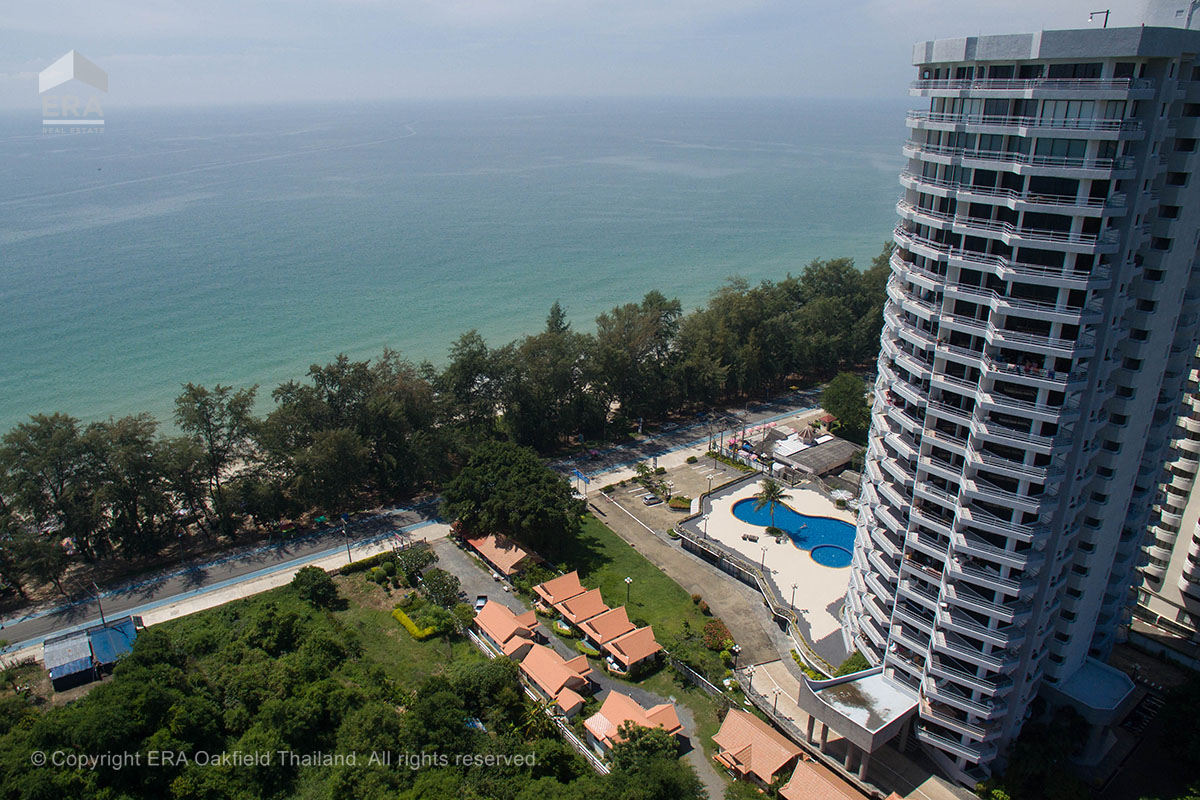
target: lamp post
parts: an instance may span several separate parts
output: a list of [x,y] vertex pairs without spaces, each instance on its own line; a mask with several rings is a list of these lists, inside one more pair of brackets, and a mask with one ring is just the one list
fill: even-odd
[[760,570],[765,574],[765,556],[768,548],[764,546],[761,548],[762,554],[762,558],[760,564]]
[[628,604],[630,597],[630,589],[632,582],[632,578],[627,576],[624,580],[626,587],[627,591],[626,596],[626,604]]
[[733,663],[733,667],[736,671],[738,657],[741,651],[740,645],[735,643],[731,649],[731,654],[732,652],[734,658]]
[[703,534],[705,539],[707,539],[707,523],[709,515],[705,513],[702,517],[703,527]]
[[778,698],[781,693],[780,689],[776,688],[772,690],[774,699],[773,702],[773,713],[777,714],[777,708]]
[[96,592],[95,596],[96,598],[99,611],[101,618],[102,625],[106,626],[106,622],[101,601],[101,591],[97,583],[93,580],[93,586]]
[[792,591],[790,605],[794,613],[795,610],[794,599],[795,592],[797,588],[797,584],[793,583],[791,587]]
[[747,677],[748,675],[747,688],[748,692],[752,692],[753,688],[752,684],[755,671],[754,665],[747,668]]
[[351,553],[347,526],[344,520],[343,522],[343,529],[344,541],[348,558],[348,563],[352,563],[353,559]]

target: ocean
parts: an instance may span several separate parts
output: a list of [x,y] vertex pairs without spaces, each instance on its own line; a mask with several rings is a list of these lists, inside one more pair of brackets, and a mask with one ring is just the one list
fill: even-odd
[[148,410],[169,426],[174,397],[183,383],[258,385],[266,408],[272,387],[342,353],[368,359],[390,346],[412,360],[443,364],[452,340],[474,327],[494,346],[541,329],[551,303],[560,300],[577,330],[592,330],[597,313],[657,289],[694,309],[732,275],[755,282],[797,272],[813,258],[852,257],[862,266],[878,253],[894,225],[906,101],[784,100],[562,100],[418,101],[346,106],[136,110],[106,109],[106,131],[99,135],[42,135],[35,113],[0,115],[0,432],[36,413],[66,412],[88,421]]

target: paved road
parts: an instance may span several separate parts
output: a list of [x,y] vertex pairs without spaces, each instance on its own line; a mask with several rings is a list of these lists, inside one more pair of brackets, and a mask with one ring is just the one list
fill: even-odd
[[[173,601],[187,595],[208,591],[257,576],[289,564],[299,565],[316,560],[346,546],[347,538],[340,527],[334,527],[286,542],[237,553],[206,563],[189,565],[119,588],[103,592],[99,597],[106,617],[113,618]],[[12,650],[38,643],[47,636],[99,620],[100,609],[95,597],[31,612],[22,616],[0,621],[0,639],[9,640]],[[401,529],[432,520],[436,506],[428,505],[422,508],[400,509],[352,524],[348,527],[349,542],[354,545],[389,536]]]

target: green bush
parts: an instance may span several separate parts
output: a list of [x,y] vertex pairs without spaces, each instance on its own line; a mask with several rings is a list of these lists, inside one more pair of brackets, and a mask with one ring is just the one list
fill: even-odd
[[702,595],[695,593],[690,596],[691,601],[695,604],[699,604],[702,599]]
[[353,562],[341,567],[340,572],[343,575],[367,571],[373,567],[377,566],[385,561],[394,560],[395,556],[391,551],[386,551],[381,553]]
[[680,495],[672,497],[668,502],[668,506],[672,509],[679,510],[690,510],[691,504],[691,498]]
[[665,475],[667,471],[665,467],[659,467],[654,468],[654,475]]
[[616,490],[617,486],[614,484],[608,484],[601,489],[601,492],[605,494],[610,494]]
[[381,562],[379,568],[390,578],[395,576],[397,569],[395,561],[391,559],[388,559]]
[[338,602],[338,590],[329,576],[321,567],[311,566],[306,566],[297,571],[291,582],[291,586],[303,600],[318,608],[329,608]]
[[598,649],[591,647],[582,641],[576,641],[575,646],[576,651],[590,658],[600,658],[600,652]]
[[838,666],[834,673],[835,677],[847,675],[862,671],[870,668],[870,663],[860,651],[856,650]]
[[415,640],[422,641],[434,635],[436,632],[433,627],[419,628],[405,612],[398,607],[392,612],[394,618],[398,620],[401,624]]
[[687,457],[686,462],[688,464],[694,464],[698,463],[698,459],[695,455],[691,455]]
[[706,601],[701,600],[698,604],[699,611],[706,616],[710,614],[710,610],[709,605]]

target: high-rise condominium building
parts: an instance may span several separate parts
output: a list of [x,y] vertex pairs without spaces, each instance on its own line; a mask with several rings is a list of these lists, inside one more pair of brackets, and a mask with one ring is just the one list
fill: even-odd
[[916,735],[949,773],[967,783],[989,775],[1030,714],[1038,692],[1053,704],[1072,704],[1094,725],[1091,750],[1103,747],[1102,728],[1121,712],[1133,685],[1104,662],[1131,611],[1143,542],[1197,335],[1200,275],[1195,266],[1200,218],[1200,32],[1177,27],[1099,28],[932,41],[916,45],[910,128],[879,362],[857,543],[843,618],[847,639],[918,696]]
[[1188,377],[1188,384],[1167,458],[1167,462],[1145,547],[1147,557],[1142,567],[1143,581],[1139,589],[1137,617],[1183,640],[1200,641],[1200,490],[1197,486],[1197,473],[1200,469],[1200,370],[1193,368]]

